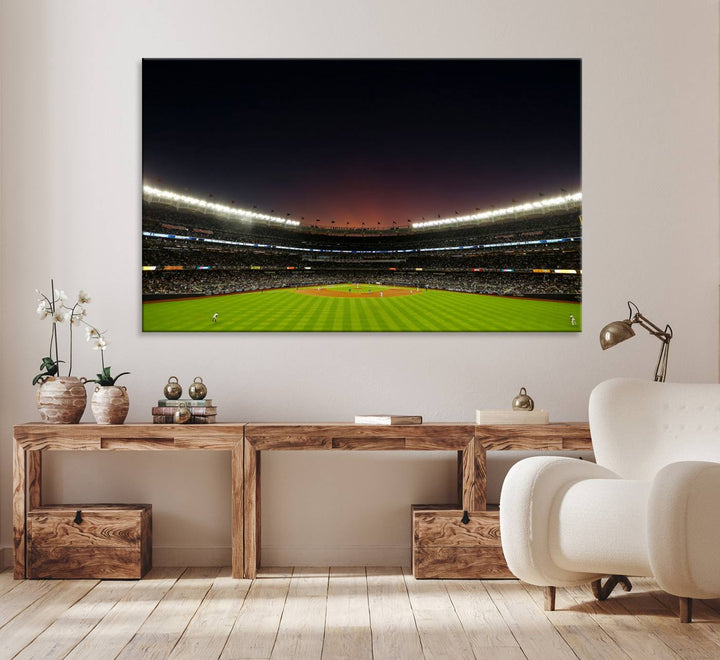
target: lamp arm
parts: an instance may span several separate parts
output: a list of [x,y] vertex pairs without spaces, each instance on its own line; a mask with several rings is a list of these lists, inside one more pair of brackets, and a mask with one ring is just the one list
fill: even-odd
[[645,329],[651,334],[665,342],[669,342],[673,335],[672,328],[667,324],[664,331],[641,314],[638,311],[630,320],[631,323],[636,323]]
[[637,311],[630,321],[632,323],[636,323],[645,329],[652,335],[661,340],[662,344],[655,371],[654,382],[665,382],[666,377],[669,352],[669,344],[674,334],[670,325],[666,325],[665,330],[663,330]]
[[667,365],[669,353],[669,346],[670,338],[666,339],[663,339],[661,348],[656,367],[654,379],[655,382],[665,382],[667,370]]
[[[641,314],[637,306],[632,301],[628,301],[629,314],[627,320],[620,322],[614,322],[605,327],[601,333],[601,344],[604,349],[628,338],[634,334],[631,325],[637,324],[644,328],[648,333],[660,339],[661,343],[660,352],[656,366],[654,380],[658,382],[664,382],[666,377],[669,351],[669,344],[673,336],[673,331],[669,323],[663,330]],[[603,335],[606,331],[609,338],[605,339]],[[619,331],[616,327],[621,327]]]

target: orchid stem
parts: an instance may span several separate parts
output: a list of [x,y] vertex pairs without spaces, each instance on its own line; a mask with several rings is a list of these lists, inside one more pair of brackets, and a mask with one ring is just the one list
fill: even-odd
[[[59,353],[57,337],[57,332],[56,323],[53,319],[52,339],[54,340],[55,352],[55,360],[57,368],[57,373],[59,377]],[[55,313],[55,298],[54,281],[55,280],[51,279],[51,309],[53,316]]]

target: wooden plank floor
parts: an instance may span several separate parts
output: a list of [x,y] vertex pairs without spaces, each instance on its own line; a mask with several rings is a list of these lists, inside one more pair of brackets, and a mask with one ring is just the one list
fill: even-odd
[[140,581],[63,580],[59,581],[14,581],[10,571],[0,572],[0,658],[44,659],[177,658],[239,660],[259,659],[288,660],[478,659],[503,660],[619,660],[720,658],[720,599],[695,602],[694,624],[679,624],[677,600],[660,591],[652,580],[638,577],[630,594],[620,591],[605,602],[596,602],[587,588],[557,589],[557,611],[543,612],[543,590],[511,580],[414,580],[408,569],[368,567],[262,569],[257,580],[232,580],[229,568],[156,568]]

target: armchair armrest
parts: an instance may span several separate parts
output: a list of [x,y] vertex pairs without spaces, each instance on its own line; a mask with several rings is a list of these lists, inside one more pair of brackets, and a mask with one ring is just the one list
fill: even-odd
[[609,470],[591,462],[565,457],[538,456],[525,459],[514,465],[508,473],[503,484],[500,499],[500,522],[502,547],[508,566],[513,574],[523,581],[540,586],[568,586],[587,583],[602,576],[597,574],[568,570],[557,565],[551,556],[550,529],[552,513],[558,496],[576,483],[590,479],[619,479],[617,475]]
[[650,563],[659,586],[668,593],[687,598],[716,598],[720,596],[720,574],[717,557],[720,544],[720,463],[697,461],[685,461],[669,464],[658,472],[651,487],[648,516],[648,544]]

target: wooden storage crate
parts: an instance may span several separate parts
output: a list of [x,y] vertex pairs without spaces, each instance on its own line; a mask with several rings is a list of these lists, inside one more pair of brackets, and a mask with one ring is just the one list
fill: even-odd
[[463,522],[464,511],[457,509],[455,505],[413,505],[411,509],[413,537],[412,562],[414,578],[473,578],[478,579],[515,578],[507,566],[502,550],[500,539],[499,512],[497,508],[493,510],[468,512],[467,522]]
[[45,506],[32,509],[27,513],[27,577],[32,578],[84,578],[107,579],[139,579],[151,568],[152,540],[151,504],[69,504]]

